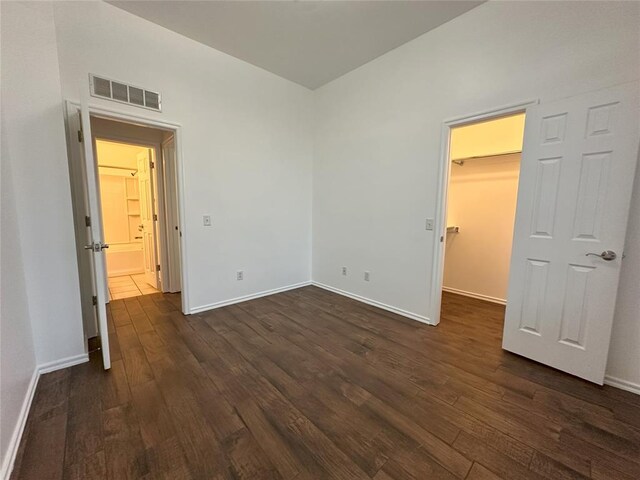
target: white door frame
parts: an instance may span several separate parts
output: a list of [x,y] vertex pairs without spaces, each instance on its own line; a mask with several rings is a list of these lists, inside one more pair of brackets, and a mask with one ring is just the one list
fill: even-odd
[[[184,181],[184,170],[182,148],[182,125],[178,123],[155,119],[143,115],[133,114],[114,108],[109,108],[89,103],[89,112],[99,117],[172,132],[175,139],[175,155],[177,179],[176,177],[178,204],[178,221],[181,234],[180,241],[181,283],[181,309],[183,314],[189,314],[190,308],[188,300],[187,258],[186,235],[186,227],[184,203],[184,194],[185,190]],[[79,107],[80,103],[76,101],[67,100],[66,103]]]
[[431,325],[436,325],[440,322],[441,310],[441,301],[444,272],[445,245],[448,191],[451,165],[450,158],[450,144],[451,130],[456,127],[499,118],[520,113],[526,113],[527,108],[539,103],[539,99],[534,99],[511,104],[477,113],[456,117],[443,122],[441,137],[441,152],[438,173],[437,197],[433,236],[433,262],[430,298],[431,311],[429,316]]

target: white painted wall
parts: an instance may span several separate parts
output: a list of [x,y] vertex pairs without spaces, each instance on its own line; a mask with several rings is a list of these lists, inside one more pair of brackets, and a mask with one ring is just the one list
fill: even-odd
[[[3,114],[1,141],[2,145],[0,219],[0,403],[0,459],[1,465],[0,478],[5,478],[11,461],[12,443],[16,439],[15,431],[19,424],[21,410],[25,399],[28,395],[29,385],[35,370],[36,363],[23,267],[21,242],[14,196],[13,182],[5,133],[5,120]],[[3,88],[3,101],[5,92]]]
[[[430,315],[433,299],[429,298],[434,234],[424,228],[426,218],[435,217],[437,178],[443,120],[534,98],[547,101],[640,78],[640,59],[637,54],[640,19],[640,4],[633,2],[569,2],[488,2],[317,90],[314,169],[313,216],[313,280],[426,317]],[[637,335],[637,309],[625,293],[614,327],[614,338]],[[626,272],[620,289],[637,289],[637,278]],[[628,243],[640,249],[640,237],[636,235]],[[364,270],[371,271],[371,282],[364,282],[362,276]],[[340,266],[349,266],[350,275],[341,277]],[[608,371],[630,371],[612,363]],[[611,361],[625,364],[629,359],[613,357]],[[638,195],[633,210],[638,213]],[[626,379],[640,383],[638,376]]]
[[457,293],[474,295],[500,301],[506,301],[508,283],[520,164],[520,154],[505,155],[466,160],[462,166],[453,164],[451,168],[448,193],[447,212],[447,226],[460,226],[460,231],[446,236],[443,286]]
[[[159,113],[93,98],[92,103],[182,124],[182,151],[184,167],[187,257],[190,308],[199,308],[241,296],[310,281],[312,135],[311,130],[312,91],[101,2],[63,2],[54,4],[63,98],[77,99],[88,86],[88,73],[93,73],[147,87],[163,94],[163,112]],[[213,227],[203,227],[201,217],[206,214],[213,216]],[[237,270],[244,270],[244,281],[235,281]]]
[[34,348],[38,365],[45,364],[84,353],[78,279],[65,139],[52,4],[43,2],[25,3],[2,2],[2,97],[3,141],[6,145],[13,178],[13,193],[20,236],[26,293],[32,323]]
[[0,455],[2,459],[2,479],[8,468],[19,439],[14,435],[24,419],[22,409],[29,396],[29,388],[37,366],[84,353],[68,174],[52,7],[44,3],[24,4],[1,2],[2,135],[2,213],[0,313],[1,354],[0,385]]
[[625,257],[622,268],[608,360],[607,369],[607,375],[627,388],[634,388],[640,393],[640,153],[639,156],[639,168],[637,168],[625,247]]

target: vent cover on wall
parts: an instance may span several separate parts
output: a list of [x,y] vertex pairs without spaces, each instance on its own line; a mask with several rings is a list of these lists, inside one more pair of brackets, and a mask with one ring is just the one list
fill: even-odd
[[161,97],[160,93],[151,91],[138,87],[90,74],[90,91],[92,96],[109,99],[111,100],[157,111],[161,111]]

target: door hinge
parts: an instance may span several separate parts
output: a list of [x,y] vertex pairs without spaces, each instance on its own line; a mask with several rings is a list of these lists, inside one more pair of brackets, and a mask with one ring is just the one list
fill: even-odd
[[160,265],[158,265],[160,264],[156,265],[156,270],[159,272],[161,269]]
[[82,143],[84,139],[83,132],[82,130],[78,130],[77,135],[78,133],[78,140],[81,144]]
[[94,306],[97,305],[97,296],[92,296],[92,303]]
[[149,163],[151,169],[155,168],[155,162],[150,160]]
[[86,227],[90,227],[91,225],[91,217],[89,216],[85,216],[85,223]]
[[156,221],[158,220],[158,218],[157,214],[154,214],[153,216],[153,220]]

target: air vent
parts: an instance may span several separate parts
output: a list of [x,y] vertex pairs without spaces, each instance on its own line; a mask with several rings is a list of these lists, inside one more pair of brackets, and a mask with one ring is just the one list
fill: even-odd
[[158,111],[161,111],[161,95],[157,92],[152,91],[120,82],[93,75],[90,75],[90,91],[92,96],[109,99],[115,101],[129,104]]

